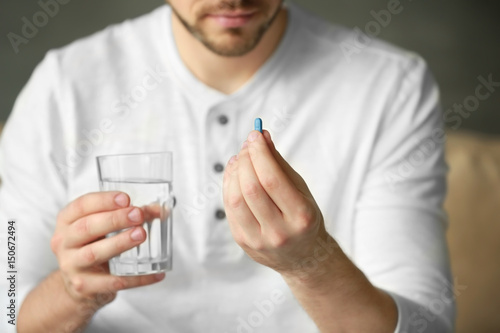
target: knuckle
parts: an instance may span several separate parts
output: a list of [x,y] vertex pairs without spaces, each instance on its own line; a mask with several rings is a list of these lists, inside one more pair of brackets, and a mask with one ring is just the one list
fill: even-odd
[[238,194],[232,194],[228,196],[228,204],[230,208],[235,209],[239,208],[243,203],[244,201],[243,196]]
[[123,232],[116,236],[118,236],[119,237],[114,237],[112,238],[113,242],[113,248],[115,252],[115,253],[119,253],[123,252],[129,248],[130,248],[131,241],[130,238],[129,233],[125,232]]
[[275,176],[271,175],[267,175],[263,177],[261,181],[263,188],[267,190],[275,190],[279,188],[279,182],[277,178]]
[[90,234],[90,231],[88,218],[84,217],[81,218],[75,222],[75,228],[76,232],[80,235],[85,235]]
[[243,234],[239,233],[237,233],[233,235],[233,237],[236,243],[241,246],[245,246],[246,244],[246,240]]
[[276,232],[274,232],[269,238],[269,243],[272,248],[281,248],[285,246],[288,242],[289,238],[284,235],[280,233]]
[[70,284],[73,290],[77,292],[79,294],[81,294],[84,289],[84,282],[82,278],[78,276],[75,276],[70,279]]
[[73,210],[80,216],[85,214],[85,203],[84,205],[85,199],[84,201],[83,197],[76,200],[73,203]]
[[56,254],[57,254],[59,248],[62,242],[62,236],[58,233],[56,232],[52,237],[50,242],[50,246],[53,253]]
[[242,187],[242,191],[244,195],[245,196],[250,197],[254,197],[258,196],[259,192],[259,187],[257,183],[252,181],[245,183]]
[[314,224],[316,217],[315,211],[310,207],[307,205],[302,205],[304,206],[299,206],[295,215],[295,221],[294,223],[299,233],[302,233],[306,232],[311,229],[311,228]]
[[85,289],[84,282],[82,278],[78,276],[71,276],[73,277],[69,277],[66,281],[66,289],[69,294],[74,300],[78,301],[78,302],[87,300],[88,296],[85,293]]
[[70,272],[72,269],[72,265],[70,261],[65,258],[63,258],[59,260],[59,268],[61,272],[66,273]]
[[71,203],[71,209],[75,212],[77,216],[83,216],[85,213],[85,206],[83,197],[81,197]]
[[113,289],[117,290],[121,290],[126,288],[127,284],[126,285],[125,279],[115,276],[117,277],[113,277],[112,281],[112,285]]
[[117,230],[122,229],[121,222],[122,220],[119,215],[116,211],[113,211],[110,215],[110,223],[113,230]]
[[88,265],[94,265],[98,259],[92,245],[89,245],[84,247],[80,250],[82,251],[83,262]]

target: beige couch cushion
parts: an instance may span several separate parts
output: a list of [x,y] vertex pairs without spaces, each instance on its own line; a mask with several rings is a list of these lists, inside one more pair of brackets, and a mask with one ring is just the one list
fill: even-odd
[[465,132],[456,132],[448,134],[447,147],[447,160],[450,167],[448,178],[449,192],[445,205],[449,215],[450,224],[448,234],[453,273],[459,284],[468,286],[457,297],[457,333],[468,332],[481,333],[500,332],[500,143],[500,138],[493,138]]

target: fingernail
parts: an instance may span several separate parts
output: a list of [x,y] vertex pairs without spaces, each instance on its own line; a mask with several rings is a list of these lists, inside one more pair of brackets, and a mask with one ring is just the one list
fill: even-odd
[[165,277],[165,273],[161,273],[159,274],[155,274],[155,279],[158,281],[164,280],[162,279]]
[[115,196],[114,200],[116,204],[122,207],[127,207],[128,205],[128,200],[127,196],[123,193],[121,193],[116,196]]
[[249,139],[247,140],[251,142],[255,141],[255,140],[257,137],[259,133],[256,131],[252,131],[249,135],[247,139]]
[[233,164],[236,159],[236,156],[235,155],[231,157],[229,161],[230,166],[232,164]]
[[248,146],[248,142],[246,141],[244,141],[241,148],[242,149],[246,148]]
[[141,221],[141,216],[140,212],[138,208],[134,208],[130,213],[129,211],[128,217],[132,222],[136,222],[136,223]]
[[142,239],[143,238],[142,231],[141,232],[140,228],[135,228],[135,229],[131,234],[131,239],[135,241],[138,241]]

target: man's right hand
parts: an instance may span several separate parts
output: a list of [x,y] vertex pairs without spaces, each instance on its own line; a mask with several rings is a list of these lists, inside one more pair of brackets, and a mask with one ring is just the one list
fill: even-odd
[[[113,257],[142,243],[146,238],[146,233],[142,226],[144,219],[144,211],[137,207],[129,206],[130,202],[128,195],[122,192],[115,191],[88,193],[74,200],[58,213],[56,229],[51,241],[51,248],[57,257],[65,288],[70,297],[78,303],[91,307],[95,311],[115,299],[118,290],[125,289],[152,284],[163,279],[165,274],[137,276],[114,276],[109,273],[108,260]],[[126,228],[131,228],[110,238],[105,238],[106,234]]]

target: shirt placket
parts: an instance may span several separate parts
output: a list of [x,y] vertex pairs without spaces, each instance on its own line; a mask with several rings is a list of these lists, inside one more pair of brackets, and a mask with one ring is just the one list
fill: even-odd
[[237,154],[238,150],[238,145],[236,137],[237,121],[237,104],[232,101],[224,101],[215,105],[209,109],[206,119],[206,140],[205,144],[206,150],[205,154],[207,170],[206,169],[207,179],[206,192],[210,195],[207,216],[207,222],[210,226],[207,240],[207,244],[210,249],[208,253],[217,254],[216,258],[211,259],[226,261],[223,258],[229,258],[231,250],[234,246],[234,241],[231,236],[225,213],[222,188],[223,186],[223,178],[227,162],[231,156]]

